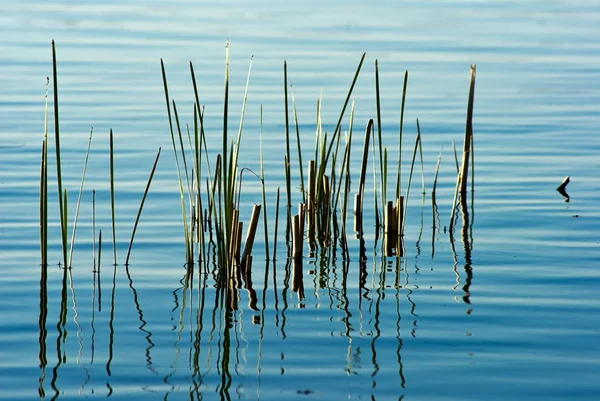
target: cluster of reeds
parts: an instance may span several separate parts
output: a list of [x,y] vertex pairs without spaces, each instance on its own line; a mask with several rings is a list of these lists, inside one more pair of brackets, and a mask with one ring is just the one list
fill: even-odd
[[[162,75],[172,147],[175,157],[182,216],[187,271],[183,283],[185,292],[190,284],[196,262],[205,274],[212,263],[223,310],[236,310],[239,297],[235,291],[243,287],[249,292],[249,308],[257,310],[257,295],[252,286],[252,250],[262,211],[266,265],[262,312],[264,316],[269,261],[276,259],[279,221],[280,187],[277,188],[273,241],[269,242],[265,179],[262,149],[262,111],[261,107],[260,173],[239,166],[239,153],[243,132],[246,101],[252,63],[248,75],[238,131],[235,137],[229,136],[229,58],[226,50],[222,142],[221,152],[211,162],[205,132],[204,109],[200,102],[193,64],[189,64],[194,97],[192,126],[182,126],[175,101],[169,95],[165,66],[161,59]],[[323,132],[319,100],[314,152],[308,163],[305,183],[299,125],[293,93],[291,99],[295,130],[298,162],[300,197],[297,214],[292,213],[292,178],[287,65],[284,61],[285,142],[286,150],[284,157],[286,204],[285,232],[287,255],[285,286],[289,283],[289,266],[293,265],[291,289],[304,299],[303,262],[305,240],[312,257],[317,248],[334,252],[339,248],[343,256],[343,291],[345,295],[349,261],[347,217],[351,192],[351,159],[355,105],[350,100],[365,58],[363,54],[353,77],[332,135]],[[363,234],[368,159],[373,163],[375,237],[384,234],[382,245],[385,257],[396,257],[396,267],[404,253],[405,217],[417,153],[420,157],[423,195],[425,191],[421,134],[418,119],[416,123],[417,130],[405,195],[402,195],[402,152],[404,113],[407,91],[408,71],[404,75],[398,134],[398,155],[394,196],[388,199],[388,176],[391,157],[383,140],[378,65],[375,61],[376,116],[367,121],[358,184],[354,196],[354,233],[359,241],[359,287],[366,288],[366,249]],[[56,157],[56,175],[61,241],[63,275],[59,324],[58,355],[66,337],[67,287],[71,288],[76,325],[77,317],[74,286],[71,273],[77,225],[93,134],[91,130],[73,219],[71,237],[68,242],[68,194],[62,183],[56,48],[52,41],[54,134]],[[467,231],[472,221],[467,210],[467,185],[469,168],[471,172],[471,197],[474,190],[473,116],[475,68],[472,64],[464,142],[461,167],[455,150],[457,179],[449,229],[454,256],[453,228],[458,204],[463,220],[462,239],[465,247],[467,276],[464,299],[468,304],[471,275],[470,264],[470,241]],[[48,80],[46,91],[45,117],[40,176],[40,244],[41,256],[40,307],[40,364],[42,368],[39,391],[42,397],[46,362],[46,347],[48,239],[48,136]],[[109,376],[112,359],[117,261],[114,147],[114,134],[110,129],[108,154],[113,265],[108,370]],[[239,219],[244,172],[253,176],[261,182],[262,204],[253,206],[243,246],[242,239],[244,222]],[[148,335],[149,350],[152,346],[128,267],[135,235],[161,152],[159,148],[146,185],[134,223],[124,264],[140,320],[139,329]],[[95,193],[92,189],[92,215],[94,274],[94,287],[98,276],[99,311],[101,298],[100,279],[102,229],[96,238]],[[436,167],[432,193],[433,228],[437,225],[436,188],[441,159],[441,152]],[[230,315],[226,313],[223,348],[229,348]],[[229,353],[222,358],[223,372],[227,372]],[[347,128],[343,129],[343,118],[348,118]],[[59,357],[54,373],[62,362]],[[202,276],[206,284],[207,273]]]
[[[184,126],[180,120],[176,101],[170,97],[165,66],[161,59],[162,76],[171,141],[176,163],[187,266],[192,267],[197,260],[206,272],[210,261],[216,266],[220,288],[230,287],[248,272],[251,265],[254,240],[262,210],[266,261],[276,258],[279,198],[278,187],[272,257],[269,244],[265,181],[262,150],[262,107],[261,118],[260,174],[239,166],[239,152],[243,135],[244,119],[252,62],[248,73],[237,135],[229,135],[229,54],[226,45],[223,115],[221,150],[211,162],[205,133],[204,108],[201,104],[193,64],[189,64],[194,99],[192,124]],[[283,67],[285,116],[285,150],[284,161],[286,201],[286,242],[288,246],[288,256],[301,265],[305,240],[312,255],[316,248],[340,247],[345,259],[349,259],[347,218],[351,188],[351,156],[354,121],[354,104],[350,99],[365,59],[363,54],[356,69],[331,136],[321,128],[320,99],[317,115],[314,155],[307,163],[306,184],[303,164],[301,142],[295,100],[292,93],[291,102],[295,128],[301,202],[296,215],[292,213],[291,137],[290,131],[287,63]],[[368,160],[373,159],[373,168],[375,236],[384,235],[383,248],[385,256],[404,256],[403,242],[408,200],[416,159],[419,152],[423,177],[423,159],[420,126],[416,120],[417,132],[405,195],[402,195],[402,152],[404,113],[407,91],[408,71],[404,75],[397,141],[398,150],[395,177],[395,195],[388,199],[388,181],[391,153],[384,145],[381,120],[379,65],[375,60],[375,86],[376,116],[366,124],[358,185],[354,198],[354,234],[362,238]],[[62,263],[66,268],[71,266],[76,228],[92,134],[89,141],[70,242],[71,250],[67,253],[67,192],[62,186],[61,174],[56,55],[53,42],[53,69],[55,140],[59,210],[63,256]],[[452,231],[457,199],[466,202],[466,186],[470,157],[472,165],[472,123],[475,71],[474,64],[471,68],[471,80],[461,169],[457,168],[457,184],[450,225]],[[48,217],[47,160],[48,138],[46,118],[42,155],[40,190],[40,230],[42,265],[47,266],[47,223]],[[242,195],[242,180],[245,172],[260,180],[262,192],[262,205],[254,205],[242,249],[242,236],[244,222],[240,221],[240,202]],[[109,166],[113,254],[113,262],[117,265],[114,189],[114,164],[113,133],[109,133]],[[129,262],[131,249],[141,213],[160,154],[159,148],[134,224],[125,264]],[[435,210],[435,193],[440,162],[440,153],[433,183],[432,202]],[[350,110],[346,130],[342,126],[348,108]]]

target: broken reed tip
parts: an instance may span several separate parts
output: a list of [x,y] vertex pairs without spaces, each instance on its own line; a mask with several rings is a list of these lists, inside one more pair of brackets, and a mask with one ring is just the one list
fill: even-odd
[[564,191],[567,185],[569,184],[570,180],[570,176],[567,176],[557,188],[558,191]]

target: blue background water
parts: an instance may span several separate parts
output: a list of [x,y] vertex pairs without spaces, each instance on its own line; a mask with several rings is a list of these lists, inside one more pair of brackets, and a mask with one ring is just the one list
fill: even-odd
[[[0,399],[76,399],[91,396],[119,399],[355,399],[461,400],[468,399],[597,399],[600,352],[599,252],[600,146],[597,136],[600,96],[600,9],[589,1],[475,1],[283,2],[80,2],[23,1],[3,5],[0,26],[0,254]],[[418,118],[421,126],[426,190],[430,193],[437,155],[444,146],[438,188],[440,230],[432,231],[430,195],[422,203],[420,168],[413,180],[406,227],[406,256],[398,269],[393,258],[383,262],[371,230],[366,232],[366,282],[359,284],[358,241],[351,237],[346,291],[342,280],[345,267],[340,257],[321,270],[319,258],[304,258],[305,301],[289,288],[281,227],[275,280],[271,263],[266,290],[262,226],[254,250],[254,286],[259,298],[259,312],[249,310],[244,289],[232,329],[224,330],[222,313],[214,307],[215,291],[210,276],[204,287],[182,288],[184,254],[178,190],[160,74],[160,58],[165,62],[172,97],[177,100],[183,120],[191,122],[192,98],[188,62],[194,62],[206,120],[211,158],[220,147],[225,40],[230,42],[232,136],[236,133],[248,66],[253,57],[240,166],[258,169],[258,143],[262,105],[268,209],[272,219],[276,188],[283,184],[284,115],[283,104],[283,59],[296,100],[306,162],[310,156],[315,136],[316,102],[322,91],[323,128],[331,133],[362,51],[368,54],[352,98],[356,99],[354,162],[359,163],[364,124],[375,115],[374,61],[379,60],[385,146],[396,152],[403,71],[409,71],[404,150],[404,189]],[[68,290],[68,316],[63,330],[60,325],[62,275],[55,187],[51,184],[50,257],[46,338],[40,337],[40,281],[38,223],[39,156],[43,134],[45,78],[51,75],[50,39],[57,43],[64,185],[68,188],[72,219],[90,128],[94,133],[73,264],[73,291]],[[462,147],[470,63],[478,64],[474,123],[476,186],[470,256],[466,255],[459,234],[453,245],[441,227],[448,225],[455,175],[451,141]],[[118,265],[111,309],[113,281],[108,174],[108,130],[115,132],[116,204]],[[128,275],[122,265],[135,215],[157,147],[164,148],[138,230]],[[94,282],[92,254],[91,190],[96,189],[96,229],[104,230],[100,301]],[[248,177],[241,210],[246,221],[251,203],[260,202],[259,187]],[[569,204],[554,190],[566,175],[571,176]],[[51,145],[50,180],[55,183],[54,149]],[[223,369],[224,350],[229,349],[228,375]],[[231,335],[229,348],[224,346],[226,330]],[[293,204],[301,199],[296,183]]]

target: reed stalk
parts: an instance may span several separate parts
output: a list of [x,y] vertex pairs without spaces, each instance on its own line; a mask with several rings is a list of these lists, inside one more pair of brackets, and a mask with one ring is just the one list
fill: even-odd
[[319,145],[321,141],[322,137],[322,127],[321,108],[323,92],[321,91],[319,98],[317,99],[316,120],[315,144],[314,160],[318,160],[319,156]]
[[408,71],[405,71],[404,76],[402,96],[400,116],[399,129],[399,136],[398,159],[398,166],[396,188],[396,199],[400,199],[401,187],[401,173],[402,151],[403,125],[406,96],[407,91]]
[[373,189],[374,203],[373,210],[374,208],[375,226],[376,230],[375,231],[375,241],[378,241],[379,235],[381,225],[379,215],[379,210],[377,190],[377,170],[375,161],[376,159],[376,147],[375,138],[373,138],[372,145],[373,169]]
[[113,250],[113,257],[114,265],[117,266],[116,240],[115,214],[115,210],[114,173],[114,153],[113,136],[113,132],[110,128],[109,137],[109,161],[110,191],[111,213],[112,232]]
[[[275,217],[274,238],[273,256],[272,259],[275,262],[276,260],[277,238],[278,231],[279,213],[280,188],[278,186],[277,190],[276,201]],[[274,273],[275,271],[275,263],[274,264]]]
[[64,213],[65,207],[64,202],[67,202],[63,197],[61,166],[60,136],[59,121],[59,109],[58,105],[59,101],[58,92],[57,63],[55,42],[53,39],[51,43],[52,51],[53,75],[54,124],[55,126],[55,142],[56,158],[58,198],[61,226],[61,239],[63,258],[63,266],[67,268],[67,219]]
[[294,260],[302,259],[302,246],[303,240],[301,230],[301,223],[299,215],[294,215],[292,221],[292,233],[293,251],[292,256]]
[[269,252],[268,232],[267,211],[266,196],[265,179],[264,170],[263,147],[263,110],[261,104],[260,109],[260,155],[261,181],[262,203],[264,206],[265,211],[263,214],[263,226],[265,246],[265,259],[268,263],[270,257]]
[[[349,126],[346,141],[344,157],[342,164],[340,177],[337,191],[336,192],[336,199],[333,205],[337,205],[340,192],[341,191],[342,181],[344,182],[344,194],[342,210],[342,231],[345,236],[345,229],[347,213],[347,198],[349,189],[350,173],[349,168],[351,151],[351,147],[354,118],[354,111],[355,103],[353,100],[351,107]],[[343,176],[344,180],[341,180]]]
[[[419,152],[421,169],[422,177],[422,194],[425,195],[426,193],[425,185],[424,170],[423,156],[422,147],[422,139],[420,136],[419,145]],[[418,120],[417,123],[418,125]]]
[[[363,53],[357,68],[349,89],[340,113],[337,124],[327,150],[324,157],[324,162],[319,167],[317,178],[316,182],[320,182],[321,178],[324,174],[327,162],[329,159],[336,137],[340,134],[341,130],[341,125],[343,117],[353,91],[355,85],[358,79],[359,74],[363,63],[367,53]],[[317,198],[319,198],[321,194],[317,193]],[[319,186],[316,188],[320,188]]]
[[315,234],[316,228],[315,229],[316,207],[316,186],[315,181],[316,169],[314,160],[309,160],[308,193],[307,207],[308,229],[308,235],[307,237],[309,242],[314,242],[315,238]]
[[128,266],[129,262],[130,253],[132,248],[133,242],[139,221],[144,204],[146,198],[154,175],[161,152],[161,148],[159,146],[158,152],[151,170],[149,178],[143,194],[134,224],[130,241],[126,258],[125,265]]
[[92,190],[92,233],[93,255],[93,262],[94,270],[92,271],[96,272],[97,264],[96,266],[97,261],[96,256],[96,195],[95,190]]
[[41,264],[42,270],[45,270],[47,266],[47,195],[46,191],[47,189],[47,174],[46,170],[47,166],[47,153],[46,140],[43,140],[42,146],[41,157],[40,182],[40,238]]
[[240,116],[240,120],[237,139],[233,146],[233,156],[231,159],[231,167],[229,176],[231,181],[229,191],[233,200],[235,193],[235,180],[237,177],[238,162],[239,150],[241,143],[242,134],[247,100],[247,97],[251,73],[253,57],[251,57],[246,83],[242,104],[242,108]]
[[466,196],[467,178],[468,176],[469,162],[473,132],[472,125],[473,110],[476,73],[476,65],[472,64],[470,68],[470,80],[466,122],[463,148],[462,163],[460,177],[460,190],[461,196]]
[[[406,212],[408,204],[409,194],[412,178],[416,156],[419,145],[421,139],[420,128],[418,118],[417,120],[417,136],[415,142],[410,171],[406,194],[404,202],[405,202],[403,215],[406,216]],[[405,217],[402,222],[402,227],[401,232],[404,233]]]
[[41,263],[43,271],[45,271],[47,264],[47,248],[48,238],[47,234],[48,220],[48,206],[47,177],[48,143],[48,103],[49,79],[47,76],[46,81],[45,96],[44,119],[44,129],[42,149],[41,162],[40,185],[40,237]]
[[438,175],[442,157],[443,149],[443,145],[437,160],[433,183],[432,194],[435,196],[437,184]]
[[[442,157],[443,147],[438,157],[435,171],[432,191],[431,195],[432,203],[432,227],[434,234],[436,227],[436,207],[437,209],[436,200],[436,191],[438,175]],[[432,254],[433,252],[433,241],[432,243]]]
[[371,132],[373,128],[373,121],[371,118],[368,122],[365,132],[365,139],[364,143],[360,174],[359,178],[359,182],[358,193],[355,199],[355,204],[354,208],[355,216],[355,231],[362,232],[362,215],[363,207],[364,189],[366,177],[367,164],[368,160],[370,138]]
[[376,109],[377,127],[378,139],[379,161],[380,166],[381,188],[381,194],[382,210],[386,209],[385,208],[386,200],[386,178],[385,169],[387,165],[384,166],[382,139],[381,112],[380,97],[379,74],[378,64],[378,60],[376,58],[375,63],[375,78],[376,100]]
[[291,188],[290,165],[291,161],[289,133],[289,124],[288,101],[287,65],[286,61],[284,60],[283,70],[284,74],[284,110],[285,134],[286,152],[284,162],[285,160],[285,169],[286,191],[287,206],[286,207],[287,218],[286,241],[288,237],[291,224],[291,219],[290,215],[291,207]]
[[460,174],[460,170],[457,153],[456,144],[453,138],[452,142],[454,158],[456,168],[456,172],[458,176]]
[[161,68],[163,83],[163,87],[164,91],[168,117],[172,145],[174,153],[178,177],[182,218],[184,229],[184,237],[186,253],[186,262],[190,262],[194,257],[190,254],[190,243],[189,232],[187,226],[187,217],[185,205],[185,199],[179,159],[177,153],[177,148],[175,142],[175,135],[173,125],[173,120],[171,112],[171,103],[169,95],[166,73],[163,60],[161,58]]
[[255,235],[258,222],[260,216],[261,206],[255,204],[252,213],[250,222],[246,236],[245,244],[244,249],[242,255],[242,261],[241,263],[244,270],[248,258],[250,257],[254,243]]
[[98,256],[97,269],[99,277],[100,277],[101,263],[101,258],[102,240],[102,231],[100,228],[99,232],[98,243]]
[[68,267],[72,267],[72,261],[74,248],[75,238],[76,231],[79,213],[80,205],[83,192],[83,188],[86,174],[89,157],[90,152],[93,133],[93,128],[92,126],[90,133],[86,155],[84,165],[78,198],[76,208],[71,238],[69,256],[69,262]]
[[305,180],[304,181],[303,163],[301,145],[299,127],[299,122],[297,114],[295,98],[294,94],[292,92],[292,104],[294,116],[295,129],[296,133],[296,137],[298,156],[298,161],[300,177],[300,188],[302,195],[302,202],[306,204]]
[[221,237],[221,241],[223,241],[223,249],[228,249],[229,245],[228,241],[231,237],[231,231],[232,210],[231,205],[233,198],[229,192],[229,179],[230,181],[229,172],[230,172],[227,155],[228,147],[228,119],[229,97],[229,43],[226,41],[225,52],[225,69],[224,92],[223,115],[222,149],[222,157],[223,159],[221,173],[221,190],[224,197],[223,204],[219,203],[220,205],[224,205],[224,225],[220,225],[225,231]]

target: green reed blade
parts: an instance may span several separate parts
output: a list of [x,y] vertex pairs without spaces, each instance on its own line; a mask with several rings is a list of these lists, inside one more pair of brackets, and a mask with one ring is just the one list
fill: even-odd
[[[371,149],[372,149],[373,164],[373,183],[374,205],[375,220],[376,234],[376,238],[378,238],[379,229],[380,225],[379,210],[378,202],[377,187],[377,170],[375,162],[376,158],[375,147],[376,146],[375,142],[375,138],[373,138]],[[382,211],[383,212],[384,208]]]
[[[422,176],[422,194],[424,195],[426,193],[424,175],[423,155],[422,150],[422,139],[420,135],[418,136],[420,137],[419,144],[419,151],[421,168]],[[418,121],[417,124],[418,126]]]
[[284,160],[285,166],[286,195],[287,204],[286,205],[287,215],[286,222],[287,220],[286,231],[286,241],[288,237],[291,227],[291,184],[290,167],[291,161],[289,137],[289,122],[288,99],[287,63],[284,59],[283,69],[284,77],[284,111],[285,133],[286,152]]
[[386,188],[387,178],[384,174],[384,166],[382,150],[382,137],[381,114],[380,94],[379,77],[378,61],[376,58],[375,63],[375,76],[376,98],[376,113],[378,133],[379,158],[380,168],[381,190],[381,194],[382,210],[386,209],[385,208],[386,196]]
[[[201,180],[201,174],[202,140],[204,137],[204,133],[203,114],[200,109],[200,106],[198,92],[196,81],[195,74],[192,62],[190,62],[190,71],[192,79],[192,83],[194,91],[195,100],[194,105],[194,135],[196,166],[196,180],[199,187]],[[199,126],[198,128],[197,122],[199,122]]]
[[238,159],[244,122],[245,112],[246,107],[248,90],[251,74],[253,60],[253,56],[251,56],[245,89],[243,99],[238,134],[237,139],[235,143],[235,151],[233,160],[231,163],[233,169],[234,170],[230,171],[231,183],[230,191],[233,192],[235,185],[235,180],[237,176]]
[[180,152],[183,164],[183,169],[185,174],[186,182],[188,193],[188,197],[191,198],[192,196],[191,188],[188,170],[186,154],[185,149],[183,142],[183,136],[175,100],[172,100],[173,111],[174,113],[177,130],[180,148]]
[[53,77],[54,111],[55,137],[56,159],[58,196],[61,226],[61,238],[63,258],[63,265],[67,267],[67,230],[66,219],[64,215],[64,204],[62,184],[60,149],[59,111],[58,104],[58,93],[57,70],[57,63],[55,42],[53,39],[51,43],[52,49]]
[[202,123],[199,116],[198,109],[195,103],[194,108],[194,146],[193,146],[195,158],[195,176],[196,186],[195,191],[197,191],[196,196],[196,201],[195,205],[196,209],[197,227],[198,243],[199,241],[202,253],[202,261],[205,262],[206,256],[205,233],[203,227],[203,207],[200,187],[201,185],[201,176],[202,168],[201,164],[202,154],[202,148],[201,150],[202,142],[199,133],[199,127],[198,125],[199,119],[202,126]]
[[229,186],[228,165],[229,167],[227,156],[229,143],[228,138],[228,112],[229,90],[229,44],[227,40],[225,50],[226,50],[225,69],[224,95],[223,118],[222,151],[222,157],[223,159],[221,173],[222,176],[221,183],[223,190],[225,210],[225,216],[224,238],[220,238],[223,240],[224,249],[228,249],[229,240],[231,232],[231,225],[232,211],[231,206],[232,198],[228,192]]
[[98,274],[100,274],[101,264],[101,258],[102,240],[102,231],[100,228],[99,232],[98,245],[98,257],[97,268]]
[[409,176],[406,195],[404,202],[404,211],[403,215],[404,217],[402,221],[402,228],[401,232],[404,233],[405,222],[407,214],[406,214],[408,203],[409,198],[409,194],[412,178],[416,156],[420,141],[420,128],[418,118],[417,121],[417,136],[415,142],[410,171]]
[[156,157],[145,189],[135,221],[131,237],[125,263],[127,267],[129,264],[129,259],[136,231],[139,221],[144,204],[147,195],[152,181],[161,152],[161,148],[159,146],[158,152]]
[[80,187],[76,208],[73,226],[70,246],[69,257],[69,262],[68,266],[71,267],[74,248],[76,230],[81,200],[83,192],[83,189],[86,173],[89,157],[90,152],[93,133],[93,126],[90,131],[90,134],[88,142],[88,146],[86,154]]
[[300,188],[302,195],[303,203],[306,203],[306,197],[304,180],[303,167],[302,153],[301,146],[299,128],[299,123],[297,113],[295,97],[292,91],[292,105],[293,109],[295,126],[296,134],[297,147],[299,164],[300,180]]
[[92,271],[96,272],[96,262],[97,264],[96,257],[96,196],[94,188],[92,191],[92,233],[93,239],[92,237],[93,253],[93,264],[94,270]]
[[268,233],[267,210],[266,195],[265,180],[264,171],[263,148],[263,108],[261,103],[260,110],[260,163],[261,175],[262,203],[264,205],[263,222],[264,227],[265,247],[265,260],[269,262],[269,250]]
[[[355,85],[359,75],[362,65],[366,56],[366,52],[363,53],[349,89],[344,103],[334,132],[328,147],[325,158],[325,163],[328,161],[333,147],[336,136],[340,134],[342,120],[344,115]],[[317,181],[315,182],[320,182],[320,180],[324,174],[326,167],[324,163],[319,166],[319,171],[317,177]],[[318,186],[317,199],[319,198],[320,190],[320,186]]]
[[405,105],[406,95],[407,91],[408,71],[405,71],[404,78],[402,97],[401,105],[399,129],[399,136],[398,159],[398,166],[396,188],[396,199],[400,199],[401,187],[401,172],[402,150],[403,124]]
[[456,168],[457,173],[458,175],[460,171],[458,159],[456,145],[454,140],[453,138],[452,142],[454,157]]
[[323,92],[321,91],[319,98],[317,99],[316,122],[315,142],[314,149],[314,160],[318,160],[319,149],[319,145],[322,138],[322,129],[321,108]]
[[187,227],[187,217],[185,205],[185,198],[180,166],[177,151],[177,147],[175,143],[175,136],[173,126],[168,88],[165,69],[163,60],[161,58],[161,69],[163,81],[163,87],[165,94],[165,98],[169,123],[172,145],[174,153],[180,193],[180,200],[182,213],[182,217],[184,229],[184,237],[186,253],[186,262],[193,256],[189,254],[189,242],[190,244],[189,233]]
[[350,172],[349,168],[351,151],[351,145],[353,129],[354,116],[355,104],[354,99],[351,106],[349,130],[346,142],[346,147],[342,164],[338,188],[336,194],[336,199],[333,204],[337,205],[341,189],[342,177],[344,177],[344,188],[345,188],[343,201],[342,214],[342,230],[345,235],[345,228],[347,212],[347,200],[349,187],[350,177]]
[[115,213],[114,186],[114,156],[113,135],[113,131],[114,130],[110,129],[109,136],[109,156],[110,184],[110,191],[111,211],[112,233],[113,247],[113,251],[114,265],[117,266],[116,241]]
[[[64,200],[63,207],[63,212],[62,217],[63,215],[63,219],[61,222],[61,226],[62,226],[66,228],[67,227],[68,213],[68,193],[66,188],[64,188],[63,191],[63,202]],[[65,270],[66,269],[71,266],[67,265],[64,265]]]
[[[475,169],[474,160],[474,142],[473,135],[470,136],[471,140],[470,150],[471,156],[471,195],[473,201],[474,194],[474,173]],[[473,207],[473,202],[472,203],[471,207],[472,205]]]
[[278,230],[279,214],[280,189],[278,186],[277,191],[276,200],[275,217],[274,238],[273,256],[271,260],[276,261],[277,239]]

